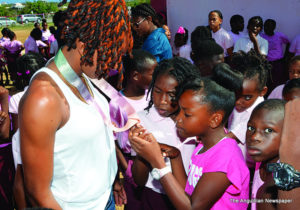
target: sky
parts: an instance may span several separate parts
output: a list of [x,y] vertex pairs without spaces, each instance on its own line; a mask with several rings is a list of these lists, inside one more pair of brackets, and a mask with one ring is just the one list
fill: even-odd
[[[10,3],[25,3],[26,1],[31,2],[33,2],[33,0],[0,0],[0,3],[5,3],[3,2]],[[60,0],[47,0],[50,2],[60,2]]]

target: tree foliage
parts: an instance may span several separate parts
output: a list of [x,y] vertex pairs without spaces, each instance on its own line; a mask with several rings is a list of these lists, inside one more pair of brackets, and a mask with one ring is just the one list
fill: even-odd
[[25,3],[25,7],[20,11],[22,14],[29,14],[33,13],[34,14],[38,14],[49,13],[58,11],[57,3],[55,2],[47,2],[39,0],[37,1],[29,2],[29,1]]

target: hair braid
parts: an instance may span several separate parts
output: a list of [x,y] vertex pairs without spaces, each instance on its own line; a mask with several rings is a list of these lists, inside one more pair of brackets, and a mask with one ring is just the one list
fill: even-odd
[[123,49],[125,39],[129,37],[129,51],[131,51],[133,45],[130,22],[125,0],[118,1],[120,0],[71,0],[67,11],[68,17],[64,23],[62,38],[65,39],[68,50],[77,48],[75,42],[77,38],[85,44],[83,55],[81,58],[81,65],[93,65],[93,56],[96,50],[97,52],[97,66],[96,73],[99,78],[103,77],[107,78],[111,69],[115,69],[119,71],[120,79],[119,84],[121,84],[123,76],[122,75],[122,66],[121,62],[122,54],[124,54]]
[[132,8],[131,13],[132,17],[140,17],[138,16],[145,18],[149,16],[153,17],[152,18],[152,22],[158,27],[161,27],[161,25],[158,18],[157,14],[153,7],[149,4],[145,3],[143,3],[136,6],[137,7]]

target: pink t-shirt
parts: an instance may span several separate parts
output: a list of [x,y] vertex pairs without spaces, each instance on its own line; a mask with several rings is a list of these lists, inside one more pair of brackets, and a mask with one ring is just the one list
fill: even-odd
[[230,138],[224,138],[211,148],[205,152],[200,154],[199,153],[203,146],[202,144],[199,144],[194,151],[191,158],[189,168],[188,179],[186,185],[185,192],[191,196],[197,184],[203,173],[216,172],[222,172],[226,174],[231,183],[219,200],[213,205],[212,210],[221,209],[236,209],[238,210],[243,209],[247,209],[248,204],[245,199],[249,199],[249,180],[250,178],[249,171],[245,163],[242,153],[237,144],[235,140]]
[[291,43],[290,42],[288,38],[285,34],[279,32],[275,32],[273,36],[269,36],[265,34],[261,34],[261,38],[262,37],[268,41],[269,45],[267,59],[270,61],[274,61],[283,58],[283,51],[282,46],[285,44]]
[[295,53],[295,56],[300,55],[300,35],[299,35],[295,37],[290,46],[289,51],[289,52],[294,53]]
[[278,86],[271,92],[271,93],[268,97],[268,99],[283,99],[282,95],[283,89],[285,85],[283,84]]
[[28,53],[29,51],[37,53],[39,53],[39,51],[36,41],[33,37],[29,36],[25,42],[24,45],[25,49],[25,53]]
[[12,53],[16,53],[16,52],[21,50],[23,44],[21,44],[23,43],[17,40],[12,40],[14,41],[8,41],[2,44],[1,45],[5,48],[11,53],[14,54]]
[[[261,163],[262,162],[256,162],[254,175],[253,180],[252,188],[251,199],[256,199],[257,192],[258,190],[264,183],[261,179],[260,176],[259,171]],[[252,210],[256,210],[256,203],[254,202],[252,203],[251,204],[251,208]]]

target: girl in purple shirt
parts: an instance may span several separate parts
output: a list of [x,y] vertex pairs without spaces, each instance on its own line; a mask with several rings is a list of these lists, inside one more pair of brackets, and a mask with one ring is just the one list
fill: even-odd
[[[188,177],[184,173],[180,151],[173,147],[160,146],[152,135],[146,133],[138,126],[130,132],[131,145],[139,155],[149,162],[153,169],[153,172],[159,171],[158,177],[152,172],[152,176],[157,177],[176,209],[247,209],[247,202],[249,191],[249,172],[244,160],[241,152],[235,140],[228,137],[224,127],[235,103],[235,92],[241,88],[242,82],[241,75],[233,71],[225,64],[218,64],[214,71],[212,79],[196,77],[183,84],[179,89],[179,99],[178,103],[180,108],[177,117],[175,118],[177,130],[179,135],[184,138],[192,136],[198,136],[201,141],[193,152],[190,163]],[[171,158],[172,169],[172,173],[168,172],[164,173],[166,166],[163,160],[163,156]],[[221,81],[224,86],[220,86]]]

